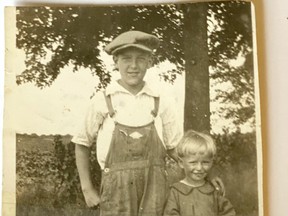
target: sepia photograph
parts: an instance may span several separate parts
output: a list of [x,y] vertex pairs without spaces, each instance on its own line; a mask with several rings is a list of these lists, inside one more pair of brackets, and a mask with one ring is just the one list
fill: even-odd
[[175,216],[263,216],[263,178],[260,109],[254,5],[248,1],[209,1],[205,2],[124,5],[50,5],[5,7],[5,90],[3,160],[3,196],[2,203],[4,215],[31,216],[47,215],[92,216]]

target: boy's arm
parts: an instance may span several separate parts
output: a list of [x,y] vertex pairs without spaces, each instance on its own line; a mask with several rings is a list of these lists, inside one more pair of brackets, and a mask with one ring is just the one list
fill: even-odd
[[168,148],[167,153],[169,156],[170,157],[176,162],[178,162],[177,151],[176,153],[176,148],[172,148],[174,149],[169,149]]
[[178,203],[178,199],[177,198],[174,190],[176,190],[172,188],[170,191],[168,198],[165,205],[164,212],[163,216],[180,216],[180,211]]
[[85,201],[88,207],[92,207],[97,206],[100,202],[100,198],[98,193],[94,187],[92,181],[91,182],[90,167],[90,162],[89,158],[90,152],[90,148],[82,145],[76,144],[75,152],[76,158],[76,163],[80,179],[82,191],[85,199]]
[[236,213],[234,208],[230,202],[226,197],[219,195],[218,198],[218,204],[219,214],[217,215],[224,216],[236,216]]
[[220,176],[222,175],[220,170],[216,165],[214,166],[213,166],[211,170],[210,170],[208,175],[208,179],[212,184],[217,191],[219,191],[219,193],[223,196],[225,196],[225,186]]
[[180,123],[179,116],[177,116],[177,112],[175,108],[175,104],[170,102],[166,97],[162,97],[160,98],[161,110],[160,115],[162,123],[162,127],[163,129],[162,131],[163,139],[165,146],[166,146],[168,155],[172,158],[177,162],[178,161],[176,151],[176,149],[175,149],[183,135],[183,128],[182,128]]
[[90,148],[92,144],[96,139],[99,129],[103,123],[106,115],[106,104],[104,96],[100,91],[98,95],[97,93],[89,103],[84,116],[75,135],[72,140],[76,145],[75,146],[76,163],[80,179],[82,191],[87,205],[89,207],[97,206],[100,201],[99,195],[94,187],[91,179],[90,170]]
[[210,180],[215,189],[223,196],[225,196],[225,186],[221,178],[217,176],[213,176],[215,177],[210,177]]

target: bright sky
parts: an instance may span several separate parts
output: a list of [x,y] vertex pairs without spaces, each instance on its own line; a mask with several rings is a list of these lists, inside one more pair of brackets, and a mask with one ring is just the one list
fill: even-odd
[[[10,83],[9,94],[6,98],[13,100],[13,107],[9,107],[9,113],[13,113],[13,120],[16,132],[20,133],[55,134],[71,134],[77,126],[86,107],[90,97],[94,91],[94,87],[97,86],[97,78],[92,76],[88,69],[81,69],[81,71],[74,73],[72,71],[72,66],[65,67],[54,83],[50,86],[41,90],[30,83],[24,84],[17,86],[15,81],[15,75],[21,73],[25,68],[24,62],[25,58],[24,51],[17,49],[15,45],[16,26],[11,26],[11,36],[9,37],[10,45],[6,53],[6,57],[11,60],[8,67]],[[167,94],[176,99],[178,103],[175,105],[179,111],[179,118],[183,121],[184,97],[184,75],[178,77],[173,85],[160,80],[159,73],[166,71],[175,67],[167,62],[150,69],[147,73],[145,79],[160,89],[163,94]],[[211,118],[212,130],[217,133],[221,133],[224,126],[227,127],[232,126],[230,121],[220,118],[214,117]],[[112,58],[104,53],[102,55],[108,71],[112,71],[113,65]],[[210,105],[211,111],[215,111],[219,104],[214,103]],[[113,80],[119,77],[118,72],[112,72]],[[15,20],[15,15],[10,17]],[[210,95],[214,95],[213,90]]]
[[[89,100],[89,98],[95,90],[95,86],[97,86],[97,77],[92,76],[89,69],[82,69],[74,74],[72,71],[72,66],[67,66],[62,71],[59,76],[51,86],[43,89],[39,89],[30,83],[23,84],[18,86],[14,84],[12,97],[14,98],[15,104],[13,113],[16,120],[15,129],[17,133],[58,134],[71,134],[77,127]],[[184,75],[179,75],[174,84],[170,84],[160,79],[159,72],[162,72],[174,66],[168,63],[164,63],[149,70],[146,75],[145,80],[155,86],[158,86],[162,94],[167,94],[174,98],[178,103],[175,105],[179,111],[179,118],[183,121],[184,97]],[[17,74],[21,73],[25,68],[24,61],[24,53],[20,50],[16,50],[13,53],[14,58],[18,59],[17,64],[11,65],[13,71]],[[211,121],[213,131],[220,133],[223,127],[231,125],[230,121],[212,117]],[[112,60],[107,57],[107,68],[112,68]],[[211,105],[211,111],[215,111],[218,107],[215,103]],[[119,78],[118,72],[112,72],[113,79]]]
[[[72,73],[72,66],[67,66],[62,71],[59,76],[51,86],[43,89],[39,89],[30,83],[23,84],[18,86],[14,83],[13,93],[9,96],[13,98],[15,105],[13,108],[14,117],[16,122],[15,127],[16,132],[21,133],[54,134],[71,134],[77,127],[89,100],[89,98],[95,90],[95,86],[97,86],[97,77],[92,76],[89,70],[84,68],[77,72]],[[177,110],[180,110],[178,117],[182,119],[183,114],[184,92],[184,77],[179,76],[173,85],[170,84],[160,79],[158,74],[174,66],[168,63],[149,69],[144,80],[155,86],[159,86],[162,94],[167,94],[174,98],[179,102]],[[11,65],[11,69],[15,74],[19,74],[25,69],[24,60],[25,56],[23,50],[15,49],[11,54],[14,59],[18,59],[17,64]],[[111,57],[103,56],[106,59],[107,69],[112,72],[113,63]],[[113,79],[119,78],[119,74],[113,71],[112,75]]]
[[[17,126],[17,131],[21,132],[32,133],[32,132],[42,134],[42,133],[49,134],[53,133],[68,134],[76,127],[86,107],[88,101],[94,90],[94,86],[97,86],[96,77],[93,77],[89,71],[85,70],[74,74],[69,71],[69,68],[65,69],[51,87],[41,90],[34,86],[25,84],[17,87],[15,93],[15,97],[19,98],[18,103],[22,110],[16,111],[17,119],[21,120]],[[169,89],[166,83],[161,82],[160,86],[162,90],[170,91],[173,96],[173,89]],[[177,85],[173,86],[174,90],[181,87],[180,81]],[[147,76],[153,77],[153,71],[150,71]]]

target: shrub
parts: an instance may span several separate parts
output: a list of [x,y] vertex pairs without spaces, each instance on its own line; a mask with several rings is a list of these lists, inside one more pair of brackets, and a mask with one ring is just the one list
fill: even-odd
[[[16,159],[16,170],[17,176],[16,180],[17,198],[17,210],[24,206],[43,206],[58,209],[61,207],[68,210],[70,215],[82,215],[78,212],[88,211],[82,194],[78,173],[75,161],[75,144],[71,142],[63,145],[63,137],[55,134],[53,143],[54,151],[34,151],[22,150],[17,152]],[[241,134],[237,132],[218,135],[214,135],[214,139],[217,145],[218,152],[216,160],[216,170],[224,182],[228,197],[234,206],[239,216],[256,216],[258,211],[257,178],[256,138],[254,133]],[[101,172],[97,161],[95,144],[90,156],[91,172],[94,184],[98,190],[101,182]],[[166,162],[169,183],[175,182],[181,178],[183,174],[175,162],[168,158]],[[32,210],[39,213],[39,209]],[[50,215],[57,215],[55,212]],[[71,211],[72,207],[76,211]],[[93,210],[89,211],[92,215]]]
[[[62,139],[60,135],[55,135],[53,144],[54,148],[54,152],[42,151],[36,151],[22,150],[16,153],[16,171],[17,175],[16,182],[16,190],[17,188],[16,198],[17,204],[29,205],[43,205],[57,208],[69,205],[86,208],[80,185],[80,182],[76,166],[75,157],[75,144],[71,142],[65,145],[62,143]],[[94,147],[90,158],[91,162],[91,170],[95,187],[99,188],[101,176],[98,175],[101,173],[97,160]]]
[[215,134],[214,138],[216,142],[218,151],[216,162],[217,169],[220,170],[220,175],[224,182],[228,197],[234,206],[238,215],[248,216],[257,215],[258,209],[258,195],[257,172],[257,157],[256,138],[255,133],[242,134],[238,132],[228,134],[216,135]]

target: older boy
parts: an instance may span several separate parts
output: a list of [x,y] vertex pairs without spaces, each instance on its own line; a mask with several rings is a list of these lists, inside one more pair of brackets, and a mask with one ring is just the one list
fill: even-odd
[[[97,94],[89,108],[82,128],[72,141],[76,144],[76,161],[85,200],[89,207],[100,205],[100,215],[129,216],[145,215],[154,216],[162,215],[166,196],[166,183],[165,158],[167,152],[174,160],[176,158],[174,150],[182,134],[173,106],[168,104],[164,98],[159,99],[159,93],[153,89],[143,80],[147,70],[152,64],[152,54],[159,44],[159,39],[152,35],[138,31],[129,31],[118,36],[112,42],[106,46],[105,51],[113,57],[116,67],[120,73],[121,78],[107,87],[104,93]],[[98,161],[103,171],[100,195],[95,189],[91,181],[89,166],[89,148],[97,137],[97,155]],[[154,120],[157,116],[161,118],[162,124],[164,146],[160,139],[154,125]]]

